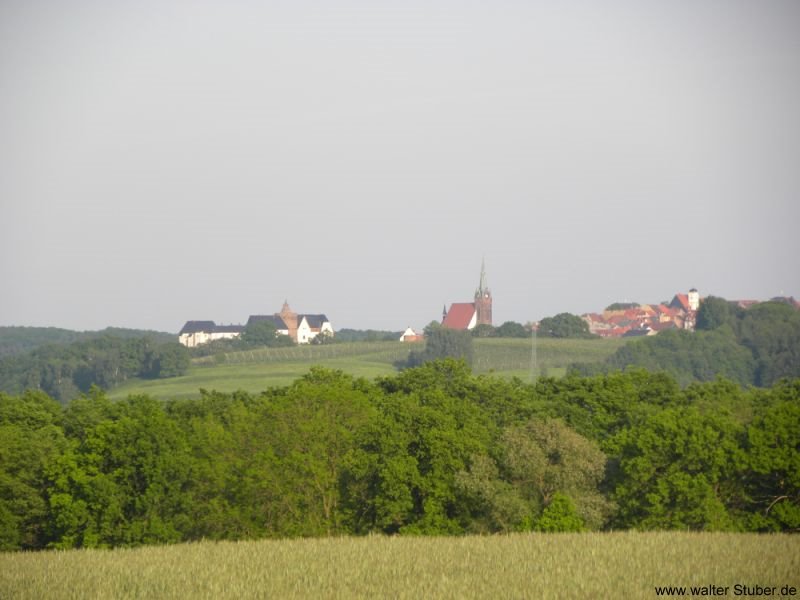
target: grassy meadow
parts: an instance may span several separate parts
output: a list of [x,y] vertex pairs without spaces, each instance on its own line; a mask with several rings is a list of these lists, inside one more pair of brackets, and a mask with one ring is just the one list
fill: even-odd
[[[195,359],[187,374],[179,377],[154,380],[133,379],[112,390],[109,395],[113,398],[123,398],[132,393],[146,393],[163,399],[193,397],[200,388],[229,392],[240,390],[256,393],[270,387],[287,385],[306,373],[312,365],[319,365],[340,370],[355,376],[369,379],[396,373],[395,363],[407,358],[410,350],[420,348],[420,344],[403,344],[389,340],[388,342],[357,342],[316,346],[300,346],[284,348],[268,348],[223,354]],[[473,371],[477,374],[490,374],[502,377],[517,376],[526,381],[531,375],[531,368],[534,363],[531,339],[476,339],[474,345],[474,360]],[[568,340],[543,338],[537,340],[535,358],[536,373],[554,376],[563,376],[569,363],[600,361],[625,343],[621,340]]]
[[657,595],[655,586],[728,586],[727,597],[736,596],[734,585],[777,587],[773,594],[779,596],[782,585],[800,589],[800,537],[784,535],[654,532],[568,534],[522,534],[480,537],[380,537],[212,542],[112,550],[82,550],[0,554],[0,597],[25,599],[60,598],[385,598],[526,598],[556,599],[680,597],[677,593]]

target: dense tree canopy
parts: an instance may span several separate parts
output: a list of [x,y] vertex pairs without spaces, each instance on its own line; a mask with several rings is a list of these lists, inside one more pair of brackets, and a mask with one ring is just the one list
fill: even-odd
[[[608,311],[617,311],[626,310],[634,308],[638,308],[640,305],[634,302],[615,302],[608,306],[603,310]],[[667,302],[663,304],[668,304]]]
[[429,361],[447,358],[463,359],[468,365],[472,365],[473,355],[473,344],[472,337],[469,331],[461,331],[439,326],[431,329],[426,336],[426,342],[424,350],[411,352],[405,366],[414,367]]
[[174,341],[176,336],[170,333],[153,331],[111,327],[98,331],[75,331],[52,327],[8,326],[0,326],[0,357],[11,355],[25,354],[42,346],[55,345],[68,345],[76,342],[87,341],[107,336],[123,339],[141,338],[145,337],[158,344]]
[[785,304],[769,302],[756,305],[742,313],[737,328],[741,344],[750,350],[755,362],[755,385],[768,386],[785,377],[800,377],[800,311]]
[[703,299],[703,300],[698,310],[696,320],[696,329],[700,331],[708,331],[716,329],[726,324],[734,328],[737,315],[740,311],[736,306],[722,298],[712,296]]
[[20,393],[28,388],[42,390],[60,402],[65,403],[86,392],[94,385],[108,389],[123,382],[132,377],[155,378],[172,377],[185,373],[189,366],[189,354],[186,348],[175,341],[158,343],[148,337],[119,337],[112,335],[101,335],[67,345],[44,345],[26,354],[7,356],[0,360],[0,390],[9,393]]
[[568,313],[560,313],[560,314],[542,319],[537,330],[537,334],[542,337],[565,338],[587,338],[596,337],[590,333],[588,323],[576,315]]
[[669,375],[641,370],[589,377],[541,378],[533,385],[471,374],[465,362],[445,358],[373,382],[318,367],[290,385],[256,394],[201,391],[197,398],[162,402],[143,395],[113,403],[96,387],[64,407],[38,391],[12,396],[0,393],[0,549],[18,549],[127,546],[201,539],[241,539],[371,533],[454,534],[473,532],[598,530],[608,528],[782,531],[800,530],[800,380],[785,380],[768,389],[743,388],[722,379],[681,388]]
[[694,333],[682,330],[667,330],[653,337],[631,341],[606,360],[607,367],[614,369],[623,369],[632,365],[655,371],[663,370],[676,377],[681,384],[686,385],[693,381],[710,381],[719,376],[727,377],[742,384],[751,383],[754,379],[755,365],[752,355],[746,348],[737,343],[730,328],[722,328],[712,331]]
[[470,329],[470,334],[474,337],[478,338],[497,337],[497,329],[489,324],[477,324],[471,331]]
[[531,330],[519,323],[511,321],[507,321],[496,328],[496,337],[513,338],[527,338],[531,336]]
[[494,337],[503,338],[523,338],[530,337],[531,333],[530,328],[527,328],[521,324],[513,321],[507,321],[497,327],[487,324],[477,324],[470,332],[473,337],[480,338]]
[[265,346],[270,347],[290,346],[294,343],[289,336],[279,334],[275,325],[271,320],[265,319],[248,324],[242,333],[240,339],[233,342],[234,346],[257,347]]
[[679,407],[661,411],[635,427],[620,432],[614,443],[619,446],[619,466],[616,474],[613,498],[619,506],[616,518],[618,526],[651,529],[734,529],[734,520],[725,504],[735,492],[733,483],[739,470],[741,426],[728,417],[702,413],[694,407]]

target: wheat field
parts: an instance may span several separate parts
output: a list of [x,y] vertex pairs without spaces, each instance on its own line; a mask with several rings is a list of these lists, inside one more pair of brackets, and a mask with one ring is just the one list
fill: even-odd
[[478,537],[380,537],[272,540],[241,542],[202,542],[180,545],[109,550],[83,550],[0,554],[0,598],[99,598],[544,598],[638,598],[677,597],[681,594],[657,594],[655,586],[728,586],[728,597],[737,597],[736,591],[773,587],[778,598],[784,585],[800,589],[800,536],[713,533],[621,532],[569,534],[524,534]]

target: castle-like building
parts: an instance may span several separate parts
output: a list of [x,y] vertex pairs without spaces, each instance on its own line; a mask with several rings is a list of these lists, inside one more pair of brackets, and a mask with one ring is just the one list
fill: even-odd
[[330,322],[325,314],[300,314],[292,311],[287,302],[284,302],[281,312],[273,315],[251,315],[248,320],[247,326],[262,321],[270,321],[275,325],[277,334],[289,336],[296,344],[309,344],[318,334],[334,337],[334,332]]
[[453,303],[448,311],[445,306],[443,313],[442,326],[451,329],[470,330],[479,325],[492,325],[492,294],[486,282],[485,262],[482,261],[479,285],[474,294],[474,301],[470,303]]
[[[262,321],[270,321],[275,327],[277,334],[289,336],[296,344],[308,344],[319,335],[334,336],[334,331],[331,324],[326,315],[322,314],[300,314],[293,311],[285,301],[280,313],[269,315],[251,315],[247,322],[247,326]],[[239,338],[247,327],[242,325],[217,325],[212,321],[187,321],[179,333],[179,342],[188,347],[195,347],[219,339]]]

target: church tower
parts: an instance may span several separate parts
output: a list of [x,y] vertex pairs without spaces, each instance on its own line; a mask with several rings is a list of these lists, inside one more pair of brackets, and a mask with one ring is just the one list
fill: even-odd
[[492,299],[491,292],[486,284],[485,263],[482,259],[480,279],[479,285],[475,293],[474,299],[474,303],[476,311],[476,315],[477,325],[485,324],[492,325]]
[[293,312],[289,306],[287,299],[283,305],[281,312],[277,314],[283,321],[288,329],[289,335],[296,343],[297,341],[298,317],[297,313]]

